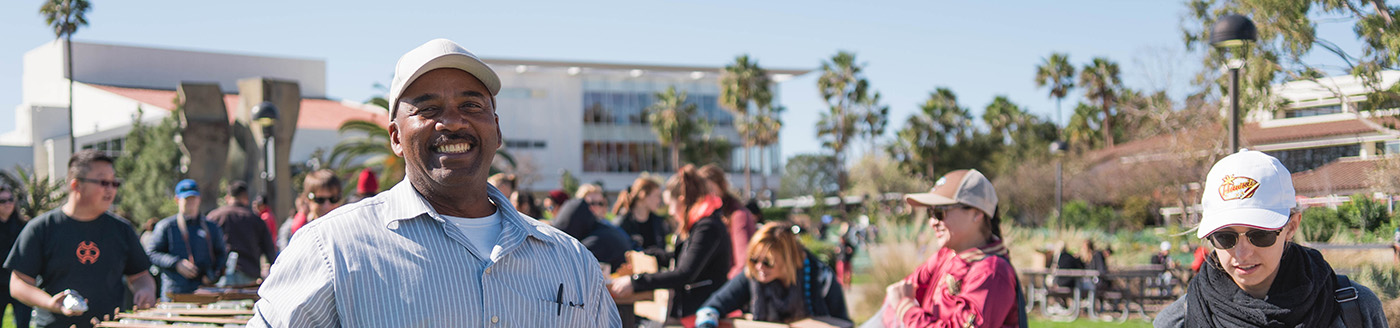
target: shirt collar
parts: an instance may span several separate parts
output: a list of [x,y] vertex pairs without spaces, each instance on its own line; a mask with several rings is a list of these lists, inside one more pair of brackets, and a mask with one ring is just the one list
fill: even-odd
[[[426,200],[412,185],[409,180],[405,178],[389,190],[374,197],[374,199],[385,204],[387,209],[380,218],[385,227],[393,228],[401,221],[413,219],[424,216],[445,224],[447,220],[431,206]],[[487,184],[489,198],[495,205],[504,223],[513,225],[520,230],[527,231],[529,235],[538,239],[546,239],[545,233],[534,228],[513,206],[506,196],[493,186]]]
[[967,250],[960,253],[958,255],[963,261],[969,263],[979,261],[989,256],[1002,256],[1007,254],[1008,252],[1003,242],[999,238],[993,237],[993,241],[981,247]]

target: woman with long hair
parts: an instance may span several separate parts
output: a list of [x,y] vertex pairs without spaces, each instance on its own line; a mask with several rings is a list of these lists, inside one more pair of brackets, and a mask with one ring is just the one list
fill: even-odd
[[743,202],[730,191],[730,185],[726,174],[718,165],[710,164],[699,169],[699,174],[707,183],[709,192],[722,200],[722,213],[724,221],[728,228],[731,236],[731,251],[734,253],[732,257],[734,261],[728,273],[729,278],[733,278],[743,271],[745,267],[745,252],[749,241],[755,233],[757,220],[756,213],[752,213],[745,207]]
[[770,222],[759,228],[746,251],[746,264],[743,274],[733,278],[707,300],[697,314],[697,327],[714,327],[718,325],[719,315],[743,308],[754,320],[772,322],[791,322],[810,317],[832,317],[850,321],[842,289],[832,269],[803,247],[791,223],[781,222]]
[[663,197],[677,229],[678,239],[676,243],[673,269],[656,273],[642,274],[616,278],[612,281],[611,290],[618,295],[627,296],[636,291],[646,291],[658,289],[673,289],[671,305],[668,317],[678,318],[695,313],[706,299],[728,281],[727,273],[732,262],[730,235],[721,218],[721,199],[705,191],[705,183],[693,165],[686,165],[668,180]]
[[[18,196],[13,190],[4,185],[0,185],[0,248],[0,252],[7,258],[27,220],[21,216],[17,208]],[[0,312],[4,312],[6,305],[13,305],[13,319],[17,327],[29,327],[31,316],[31,307],[16,299],[7,292],[0,296]],[[10,276],[10,270],[0,269],[6,276]],[[8,288],[9,279],[5,279],[4,287]]]
[[669,258],[665,251],[666,242],[665,238],[671,230],[670,225],[660,216],[654,213],[663,205],[660,183],[649,177],[644,176],[636,179],[630,187],[620,193],[612,211],[618,222],[618,226],[629,235],[641,252],[657,258],[659,263],[665,263]]
[[1025,327],[1023,299],[1000,229],[1000,218],[997,208],[998,199],[991,182],[976,170],[958,170],[943,176],[929,193],[907,195],[906,200],[912,207],[925,209],[929,214],[929,223],[941,248],[910,276],[888,287],[885,306],[878,315],[887,328],[896,326],[1020,327]]

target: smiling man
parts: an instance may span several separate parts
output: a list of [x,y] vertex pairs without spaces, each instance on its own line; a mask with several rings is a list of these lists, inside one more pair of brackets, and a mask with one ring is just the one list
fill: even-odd
[[1192,279],[1185,295],[1164,309],[1154,321],[1154,327],[1386,327],[1387,322],[1378,299],[1368,288],[1336,274],[1320,253],[1313,249],[1289,242],[1298,230],[1301,214],[1296,209],[1295,193],[1289,171],[1275,158],[1257,151],[1241,151],[1218,161],[1208,174],[1202,201],[1205,210],[1196,234],[1214,248],[1197,276]]
[[390,91],[390,142],[395,153],[406,160],[406,179],[388,191],[335,210],[301,229],[272,267],[249,327],[621,327],[620,320],[596,259],[570,236],[517,212],[505,196],[487,183],[494,152],[502,145],[494,97],[501,87],[498,76],[474,55],[449,40],[435,39],[410,51],[399,59]]

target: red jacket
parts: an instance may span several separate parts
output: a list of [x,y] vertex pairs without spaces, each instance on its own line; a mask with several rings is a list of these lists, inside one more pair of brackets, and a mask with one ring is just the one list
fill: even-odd
[[1007,251],[999,240],[979,249],[972,249],[956,255],[952,250],[943,248],[904,280],[914,286],[914,299],[904,298],[894,305],[886,308],[883,316],[886,326],[925,327],[1019,327],[1019,320],[1016,310],[1016,296],[1015,270],[1007,259],[996,255],[1004,255]]

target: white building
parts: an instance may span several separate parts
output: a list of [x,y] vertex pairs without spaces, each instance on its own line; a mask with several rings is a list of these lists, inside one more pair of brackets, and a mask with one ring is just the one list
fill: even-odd
[[[521,188],[540,191],[558,188],[560,175],[567,169],[583,183],[600,182],[609,192],[624,189],[642,172],[666,173],[669,157],[639,114],[652,102],[655,94],[671,86],[689,93],[689,100],[714,127],[707,138],[722,138],[736,145],[740,142],[730,115],[718,105],[720,66],[705,67],[496,59],[485,59],[499,74],[504,85],[498,97],[501,127],[507,151],[514,156],[530,184]],[[293,163],[307,161],[316,149],[329,150],[341,139],[336,130],[343,121],[358,119],[387,123],[387,115],[380,108],[328,99],[326,92],[326,65],[324,60],[218,53],[73,42],[74,112],[78,147],[122,151],[123,140],[139,107],[145,110],[145,121],[158,122],[174,108],[175,89],[181,81],[216,82],[222,87],[229,111],[241,108],[236,81],[257,76],[298,82],[302,95],[301,113],[290,159]],[[51,176],[62,177],[68,156],[67,80],[63,43],[52,41],[24,54],[22,102],[16,107],[15,130],[0,135],[0,169],[22,165]],[[766,184],[776,189],[781,165],[777,145],[750,153],[754,169],[754,189]],[[742,148],[736,146],[727,165],[736,188],[743,187]],[[810,70],[771,70],[776,81],[785,81]],[[764,152],[766,161],[759,164],[759,152]]]

